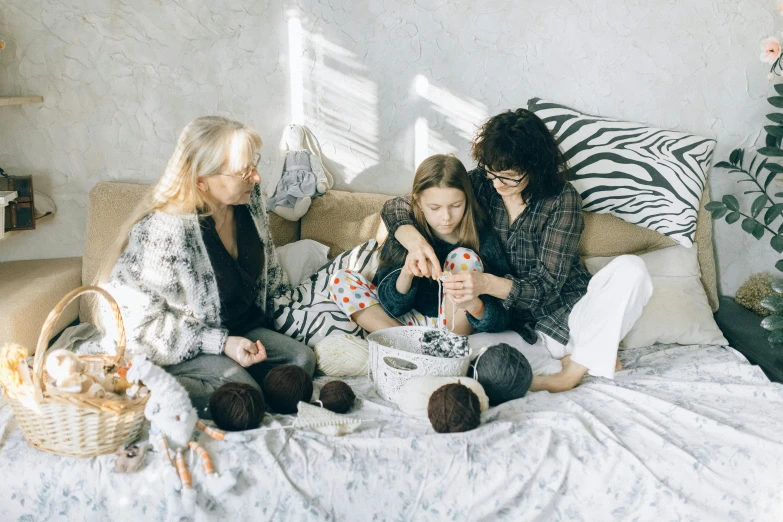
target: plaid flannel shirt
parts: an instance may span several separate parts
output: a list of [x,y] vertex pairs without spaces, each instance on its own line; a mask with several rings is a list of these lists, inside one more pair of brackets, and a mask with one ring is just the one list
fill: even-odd
[[[536,331],[544,333],[562,344],[567,344],[569,336],[568,320],[572,307],[586,292],[590,276],[581,264],[578,254],[578,247],[584,227],[580,194],[568,182],[556,196],[532,201],[511,226],[501,197],[480,170],[474,169],[470,174],[472,186],[480,206],[487,212],[494,229],[499,236],[512,272],[504,277],[512,280],[512,288],[503,305],[512,311],[510,326],[521,334],[527,342],[533,344],[537,339]],[[390,234],[394,234],[400,225],[415,225],[409,200],[399,197],[386,202],[381,214]]]

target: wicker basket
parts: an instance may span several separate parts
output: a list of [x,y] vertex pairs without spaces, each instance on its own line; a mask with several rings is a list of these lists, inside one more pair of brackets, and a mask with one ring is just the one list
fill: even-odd
[[421,340],[424,333],[433,329],[428,327],[414,326],[401,326],[387,328],[370,334],[367,338],[369,345],[369,359],[368,376],[380,397],[391,402],[396,402],[400,390],[407,380],[414,377],[425,376],[466,376],[470,363],[470,356],[455,358],[439,357],[421,354]]
[[19,386],[11,389],[4,387],[6,397],[14,412],[15,419],[30,444],[36,448],[63,456],[92,457],[117,451],[120,447],[137,439],[144,423],[144,408],[149,396],[128,400],[115,400],[90,397],[85,394],[62,392],[52,389],[45,389],[44,363],[51,332],[60,315],[70,302],[82,294],[93,292],[103,296],[110,304],[117,326],[118,335],[116,355],[88,355],[80,357],[87,359],[99,358],[103,363],[122,364],[125,350],[125,331],[119,308],[115,300],[103,289],[93,286],[84,286],[74,290],[65,296],[49,314],[39,337],[34,357],[33,386]]

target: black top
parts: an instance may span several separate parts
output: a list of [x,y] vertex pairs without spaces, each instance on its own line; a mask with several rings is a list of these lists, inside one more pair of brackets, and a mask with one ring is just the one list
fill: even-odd
[[[400,294],[395,287],[401,265],[381,265],[373,281],[378,288],[378,298],[385,310],[393,317],[398,317],[414,309],[425,316],[437,317],[439,299],[438,282],[430,278],[414,277],[410,290],[405,294]],[[484,272],[501,276],[510,270],[501,244],[497,236],[489,225],[479,226],[479,235],[481,242],[478,253],[484,266]],[[467,317],[476,332],[496,332],[506,330],[510,315],[500,299],[487,295],[480,296],[485,306],[483,320],[477,320],[468,313]],[[462,245],[449,243],[434,237],[432,245],[442,267],[449,252]],[[390,234],[381,253],[381,258],[384,259],[384,250],[391,248],[391,242],[398,242]]]
[[264,266],[264,249],[253,220],[246,205],[235,205],[234,210],[238,256],[235,261],[223,244],[217,232],[214,219],[210,217],[202,218],[201,223],[202,236],[215,274],[221,306],[220,311],[221,325],[229,331],[229,335],[243,335],[255,328],[265,326],[263,313],[255,303],[256,285]]

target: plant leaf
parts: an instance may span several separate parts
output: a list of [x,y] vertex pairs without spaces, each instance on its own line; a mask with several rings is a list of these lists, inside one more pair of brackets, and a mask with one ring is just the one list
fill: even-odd
[[724,161],[722,161],[715,164],[715,167],[720,168],[733,169],[734,167],[731,163]]
[[739,211],[739,203],[736,197],[729,195],[724,195],[722,198],[722,202],[731,210],[735,211]]
[[783,127],[775,125],[766,125],[768,126],[764,126],[765,131],[769,134],[777,138],[783,138]]
[[771,287],[774,291],[778,293],[783,294],[783,279],[779,278],[774,278],[771,282]]
[[741,225],[742,229],[746,232],[750,234],[752,234],[755,228],[756,224],[756,220],[750,217],[746,217],[742,222]]
[[775,163],[767,163],[769,164],[765,164],[764,168],[773,172],[779,173],[783,172],[783,166],[780,165]]
[[783,311],[783,297],[779,296],[767,296],[760,301],[761,306],[766,309],[774,312],[778,312]]
[[[756,178],[758,179],[760,175],[761,171],[769,160],[768,158],[764,158],[760,164],[758,166],[756,172]],[[753,159],[755,160],[759,156],[755,156],[757,157]],[[752,167],[748,170],[752,170]]]
[[783,253],[783,236],[779,234],[774,236],[773,236],[770,242],[771,245],[774,250],[779,253]]
[[775,107],[779,108],[783,108],[783,96],[773,96],[773,97],[766,98],[768,102]]
[[739,163],[740,157],[741,149],[735,149],[731,152],[729,161],[732,165],[736,165]]
[[780,271],[783,272],[783,260],[779,260],[775,265],[775,268]]
[[764,189],[767,190],[767,189],[776,176],[778,172],[770,172],[767,177],[767,178],[764,183]]
[[783,84],[775,84],[774,87],[776,92],[779,94],[783,95]]
[[765,147],[759,148],[757,152],[762,155],[766,156],[779,157],[783,156],[783,150],[778,147],[765,146]]
[[726,217],[726,222],[730,224],[734,223],[740,219],[741,215],[739,212],[730,212]]
[[711,211],[712,219],[717,220],[721,218],[728,213],[728,209],[724,206],[724,207]]
[[764,208],[767,203],[768,199],[766,194],[762,194],[755,199],[752,205],[751,209],[751,213],[754,218],[757,217]]
[[758,240],[760,240],[764,235],[765,231],[765,227],[756,221],[755,227],[751,233]]
[[710,201],[705,205],[705,209],[711,212],[720,208],[725,208],[725,205],[721,202],[714,201]]
[[[783,114],[779,113],[771,113],[766,115],[767,119],[775,123],[783,124]],[[778,85],[783,85],[783,84],[776,84],[776,88],[777,86]]]
[[769,208],[765,214],[764,221],[767,226],[774,221],[783,211],[783,204],[779,203],[775,203]]
[[783,316],[772,315],[765,318],[761,323],[762,327],[768,330],[778,330],[783,329]]
[[771,135],[767,134],[766,133],[765,142],[766,146],[771,147],[780,147],[781,143],[781,140]]

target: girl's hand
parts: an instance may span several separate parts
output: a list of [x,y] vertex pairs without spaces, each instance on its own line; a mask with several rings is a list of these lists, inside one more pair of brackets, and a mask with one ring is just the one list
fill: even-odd
[[479,295],[486,294],[487,281],[485,273],[471,271],[469,272],[462,272],[454,274],[445,280],[443,284],[444,291],[452,300],[457,305],[476,299]]
[[228,336],[224,346],[224,353],[233,360],[245,368],[257,364],[266,360],[267,355],[264,347],[259,340],[254,343],[247,338],[235,336]]

